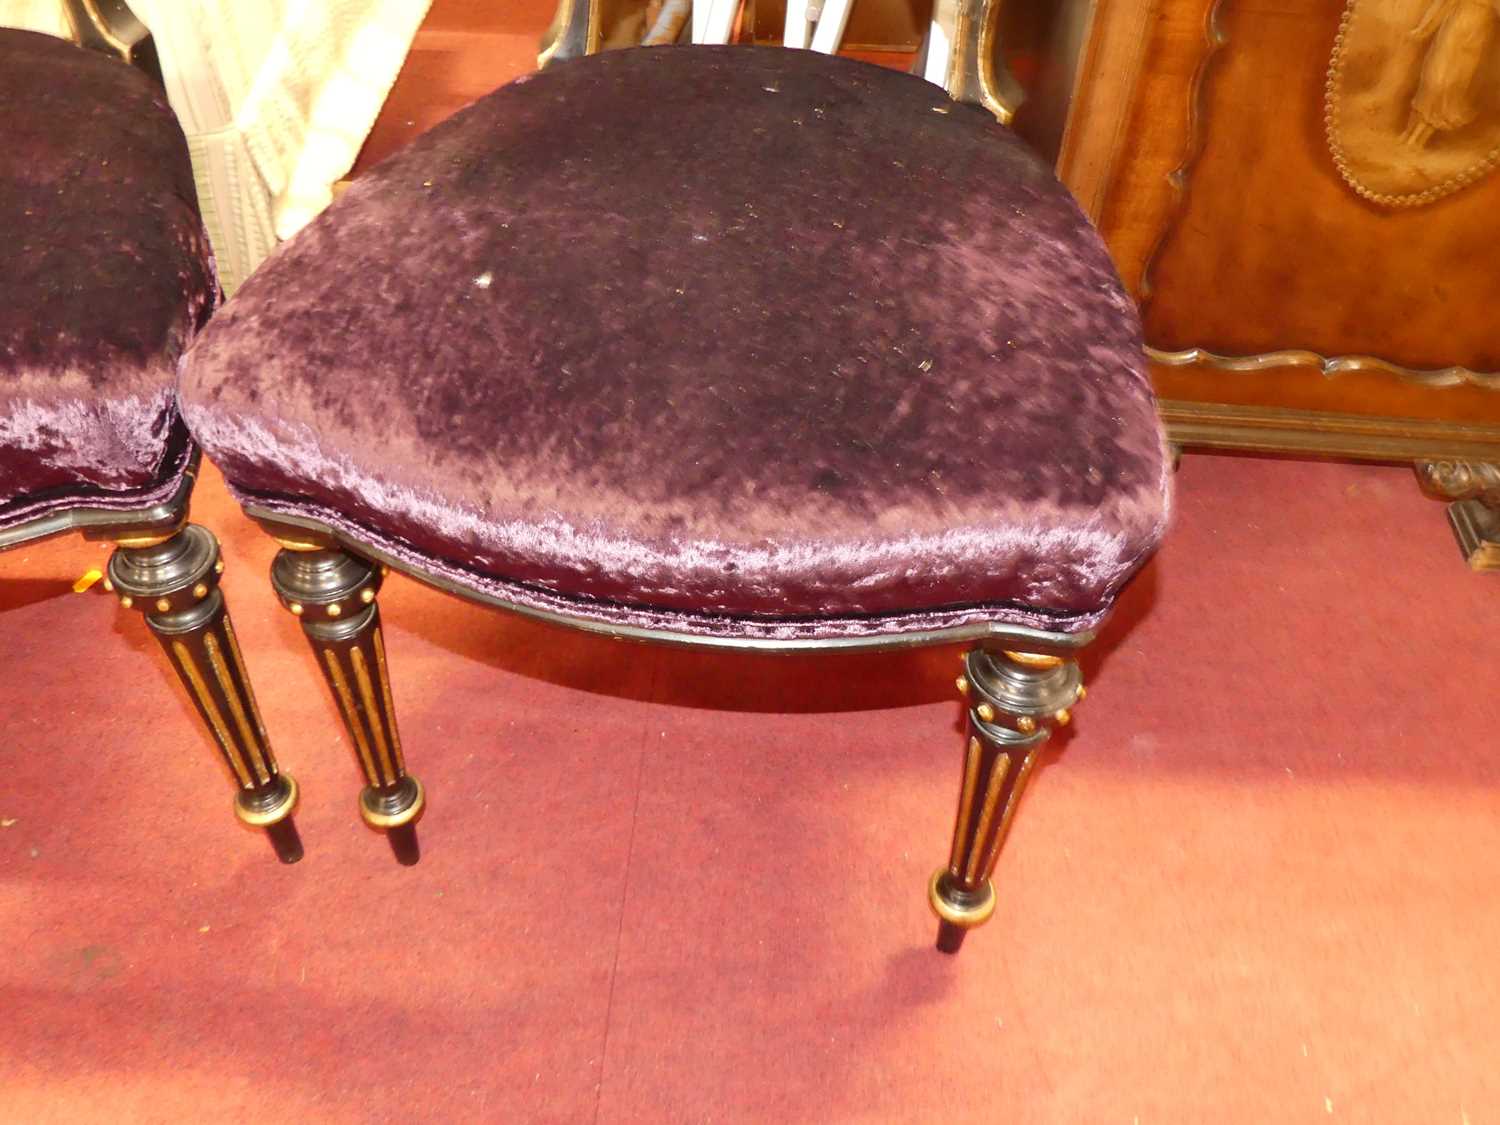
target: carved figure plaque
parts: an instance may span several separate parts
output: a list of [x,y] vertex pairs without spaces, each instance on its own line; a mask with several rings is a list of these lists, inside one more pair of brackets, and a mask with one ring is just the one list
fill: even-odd
[[1361,196],[1383,206],[1406,207],[1426,205],[1476,182],[1500,163],[1500,0],[1349,0],[1332,54],[1326,86],[1325,121],[1328,143],[1341,176]]

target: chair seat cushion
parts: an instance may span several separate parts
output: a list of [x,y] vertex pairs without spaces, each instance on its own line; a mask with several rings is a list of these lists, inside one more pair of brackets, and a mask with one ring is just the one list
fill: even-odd
[[0,528],[70,506],[144,507],[174,492],[190,448],[172,400],[177,362],[217,298],[212,258],[196,209],[193,177],[182,132],[164,98],[146,77],[123,63],[42,34],[0,29],[0,347]]
[[899,631],[984,619],[1073,631],[1089,628],[1158,540],[1167,511],[1167,466],[1134,311],[1089,223],[1046,167],[994,120],[918,79],[863,64],[783,49],[677,47],[624,50],[559,64],[480,100],[378,167],[265,264],[207,329],[184,365],[182,408],[193,432],[239,494],[280,512],[316,517],[467,587],[526,607],[698,633],[781,637]]

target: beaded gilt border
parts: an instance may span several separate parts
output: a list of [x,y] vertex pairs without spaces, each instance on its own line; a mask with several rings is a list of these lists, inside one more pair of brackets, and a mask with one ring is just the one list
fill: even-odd
[[1324,127],[1326,140],[1338,171],[1345,183],[1361,197],[1379,205],[1396,208],[1412,208],[1430,203],[1459,191],[1492,172],[1500,162],[1500,145],[1496,146],[1486,157],[1443,182],[1417,193],[1395,194],[1374,192],[1358,181],[1350,172],[1346,155],[1338,134],[1340,120],[1343,71],[1346,35],[1352,28],[1362,0],[1348,0],[1334,42],[1325,88]]

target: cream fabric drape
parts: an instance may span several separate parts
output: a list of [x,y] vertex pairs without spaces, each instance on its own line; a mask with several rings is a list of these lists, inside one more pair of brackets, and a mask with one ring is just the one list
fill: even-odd
[[69,24],[60,0],[0,0],[0,26],[40,32],[66,38],[70,35]]
[[[132,10],[152,31],[171,103],[187,135],[204,220],[214,246],[223,285],[231,293],[277,243],[302,227],[331,201],[333,184],[349,170],[395,79],[431,0],[129,0]],[[0,23],[65,34],[66,22],[58,0],[0,0]]]

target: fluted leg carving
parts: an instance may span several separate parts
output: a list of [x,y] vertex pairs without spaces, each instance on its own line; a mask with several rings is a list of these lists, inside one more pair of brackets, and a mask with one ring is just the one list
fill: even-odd
[[215,741],[238,786],[235,812],[245,824],[265,830],[282,862],[293,863],[303,856],[302,846],[291,815],[299,795],[294,779],[279,771],[263,725],[218,580],[224,568],[216,538],[204,528],[189,523],[161,542],[119,546],[109,561],[107,586],[118,595],[122,606],[141,610],[150,629],[163,647]]
[[336,548],[307,549],[299,545],[281,550],[273,562],[271,576],[276,593],[288,610],[298,617],[346,725],[366,786],[360,796],[360,815],[369,826],[386,833],[395,856],[402,864],[415,864],[420,857],[415,825],[424,808],[424,793],[419,781],[407,774],[392,702],[379,610],[375,600],[384,573],[378,565]]
[[965,673],[957,680],[960,691],[969,701],[969,727],[956,824],[948,864],[934,872],[929,884],[929,900],[939,919],[938,949],[947,953],[957,952],[968,930],[987,921],[996,906],[991,877],[1017,807],[1052,726],[1069,722],[1069,708],[1085,694],[1076,662],[1060,657],[978,648],[965,655]]

